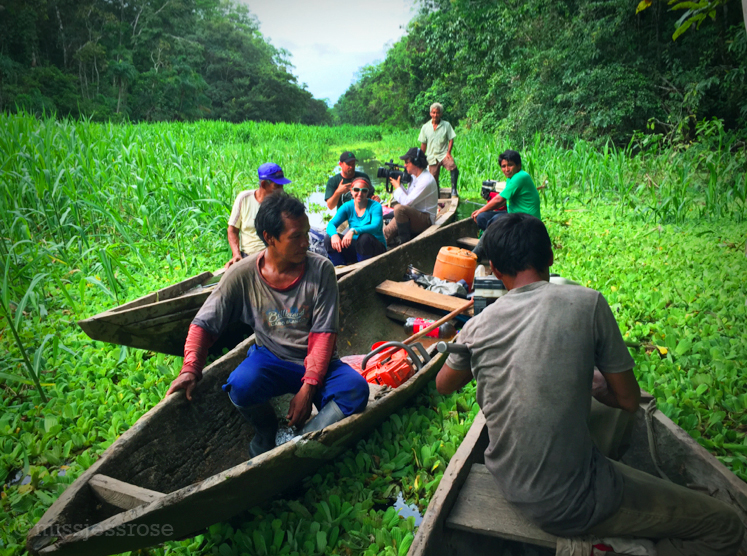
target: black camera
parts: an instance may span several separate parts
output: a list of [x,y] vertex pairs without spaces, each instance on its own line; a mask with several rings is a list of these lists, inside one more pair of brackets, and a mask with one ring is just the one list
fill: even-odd
[[486,180],[482,182],[481,194],[482,198],[489,202],[491,196],[490,194],[495,192],[495,187],[498,182],[495,180]]
[[383,163],[385,167],[379,167],[377,171],[377,178],[380,179],[384,178],[386,191],[390,193],[392,192],[392,187],[390,182],[390,178],[396,179],[401,177],[401,183],[412,183],[412,176],[405,171],[403,167],[395,163],[391,160]]

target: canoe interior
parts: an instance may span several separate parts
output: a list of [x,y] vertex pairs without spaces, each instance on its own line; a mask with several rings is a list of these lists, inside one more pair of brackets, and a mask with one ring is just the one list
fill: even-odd
[[[183,356],[183,348],[189,326],[197,312],[212,291],[213,287],[222,273],[222,269],[213,273],[205,272],[163,289],[78,322],[88,336],[96,340],[179,356]],[[234,323],[210,349],[210,354],[221,354],[224,348],[231,349],[252,333],[251,327],[242,323]],[[454,219],[459,201],[458,197],[453,199],[442,199],[444,206],[439,212],[436,224],[418,237],[418,241],[430,235]],[[338,276],[344,276],[372,264],[375,260],[369,260],[336,269]],[[384,257],[386,253],[373,259]]]
[[[221,388],[232,371],[245,357],[247,348],[253,343],[253,337],[245,341],[210,366],[193,394],[193,401],[188,403],[183,396],[175,396],[161,402],[127,431],[90,469],[65,491],[30,534],[30,545],[41,549],[49,540],[37,533],[53,525],[96,523],[122,512],[96,499],[86,482],[94,474],[101,474],[140,487],[165,494],[169,494],[204,480],[249,460],[248,446],[254,431],[235,409]],[[341,331],[337,346],[341,356],[368,352],[372,343],[381,340],[403,340],[406,336],[401,324],[386,318],[386,306],[397,301],[373,292],[375,286],[386,279],[401,279],[409,263],[425,271],[432,270],[437,252],[442,245],[455,245],[458,238],[477,231],[472,221],[463,221],[443,228],[417,245],[406,244],[388,252],[385,257],[341,279],[339,285],[341,301]]]
[[[556,550],[450,528],[444,524],[474,463],[484,463],[484,452],[488,444],[488,436],[481,413],[449,465],[439,486],[432,499],[409,552],[407,556],[510,556],[552,556]],[[675,483],[704,492],[730,505],[739,515],[747,527],[747,486],[716,459],[662,413],[657,410],[653,415],[653,434],[660,469]],[[651,401],[647,397],[636,415],[630,448],[620,460],[627,465],[658,476],[649,447],[645,411]],[[740,555],[747,554],[747,538],[741,546]]]

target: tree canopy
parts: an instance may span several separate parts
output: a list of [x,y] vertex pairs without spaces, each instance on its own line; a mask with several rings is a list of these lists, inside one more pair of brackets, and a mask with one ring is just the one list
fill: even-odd
[[525,138],[540,130],[562,139],[610,137],[619,142],[627,142],[634,131],[656,126],[660,132],[693,134],[696,121],[712,117],[723,119],[728,128],[747,124],[747,35],[737,3],[723,4],[721,16],[712,23],[680,36],[676,42],[671,38],[681,14],[669,12],[662,1],[637,14],[628,0],[508,0],[500,3],[492,0],[424,0],[418,15],[409,25],[407,34],[389,50],[385,61],[362,69],[357,80],[336,103],[333,111],[342,122],[408,126],[426,121],[430,104],[436,100],[444,104],[447,120]]
[[329,115],[325,102],[314,98],[293,76],[286,52],[273,47],[259,33],[257,20],[245,7],[226,0],[4,0],[0,6],[0,110],[14,110],[17,106],[35,112],[55,112],[59,115],[86,116],[101,119],[129,118],[134,121],[221,119],[234,122],[253,120],[295,122],[311,124],[329,123]]

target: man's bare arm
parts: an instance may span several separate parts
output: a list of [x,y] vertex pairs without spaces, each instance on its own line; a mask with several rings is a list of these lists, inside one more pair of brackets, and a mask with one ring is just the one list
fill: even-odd
[[640,403],[640,387],[636,379],[632,369],[619,373],[601,373],[607,383],[607,387],[606,391],[602,391],[595,394],[595,398],[602,403],[611,407],[619,408],[632,413],[636,411]]
[[445,363],[436,377],[436,384],[438,392],[443,395],[446,395],[454,392],[466,385],[472,380],[472,373],[468,370],[457,370],[452,368]]
[[240,229],[234,226],[230,225],[228,227],[227,234],[228,242],[232,253],[232,257],[226,265],[226,268],[230,267],[233,264],[241,260],[240,241]]
[[341,181],[340,185],[339,185],[335,191],[326,201],[329,210],[333,210],[337,207],[339,200],[343,194],[350,191],[352,185],[352,181],[345,184]]
[[425,142],[421,142],[421,150],[424,154],[426,152],[427,144]]
[[448,144],[447,155],[451,155],[452,150],[453,148],[453,144],[454,140],[452,139],[450,139]]

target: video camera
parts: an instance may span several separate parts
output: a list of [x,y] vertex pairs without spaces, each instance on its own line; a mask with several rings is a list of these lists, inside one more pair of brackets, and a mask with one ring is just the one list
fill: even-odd
[[377,171],[377,178],[379,179],[383,178],[385,182],[385,188],[388,193],[392,193],[392,187],[390,182],[390,178],[396,179],[401,177],[401,183],[412,183],[412,176],[405,171],[403,167],[398,164],[394,163],[392,159],[389,160],[391,161],[383,163],[385,167],[379,167]]
[[496,192],[496,186],[499,182],[495,180],[486,180],[482,182],[481,193],[482,198],[488,201],[493,197]]

